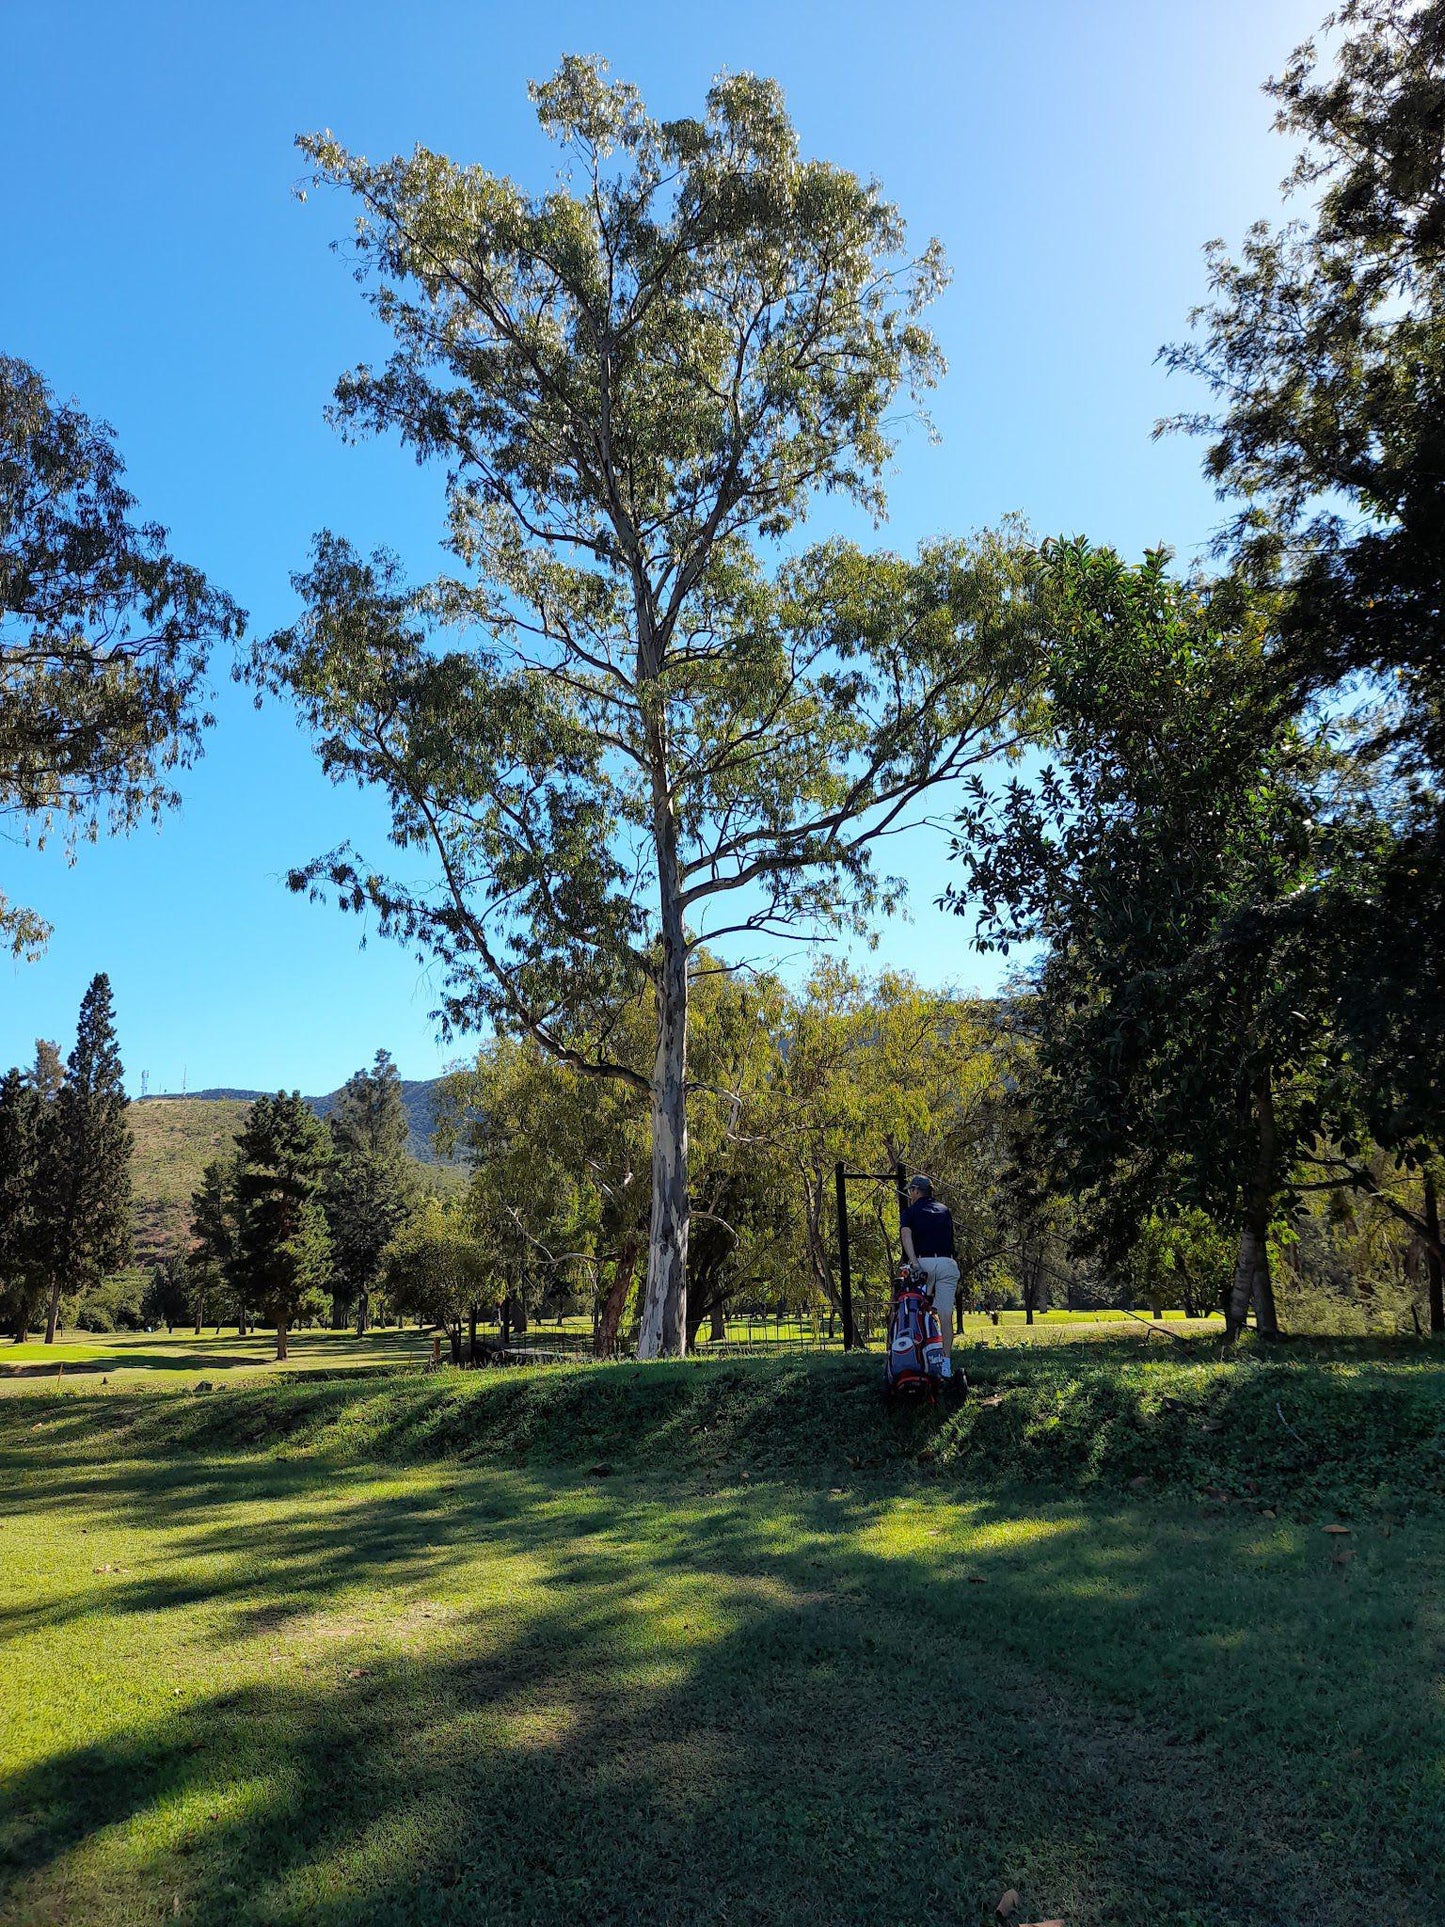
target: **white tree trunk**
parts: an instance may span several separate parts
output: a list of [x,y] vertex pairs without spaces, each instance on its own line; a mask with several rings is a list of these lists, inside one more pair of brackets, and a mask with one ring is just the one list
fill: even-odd
[[676,867],[660,852],[663,918],[662,970],[657,984],[658,1040],[652,1080],[651,1214],[647,1284],[637,1352],[640,1359],[683,1354],[686,1349],[686,1272],[689,1228],[688,1149],[686,1098],[688,994],[687,950],[676,888]]

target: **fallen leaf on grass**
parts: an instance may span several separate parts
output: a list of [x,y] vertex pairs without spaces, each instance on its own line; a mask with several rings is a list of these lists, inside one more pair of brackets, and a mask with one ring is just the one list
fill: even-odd
[[371,1677],[371,1669],[363,1668],[348,1668],[345,1675],[349,1679],[364,1679]]
[[1349,1535],[1351,1528],[1338,1524],[1328,1524],[1322,1530],[1327,1534],[1340,1536]]
[[995,1407],[1004,1402],[1005,1394],[1000,1392],[975,1401],[976,1405],[983,1408]]
[[1020,1923],[1020,1927],[1066,1927],[1062,1919],[1051,1919],[1034,1923]]
[[1009,1921],[1017,1908],[1019,1899],[1016,1890],[1009,1889],[1003,1894],[996,1906],[995,1912],[998,1918],[1005,1921]]

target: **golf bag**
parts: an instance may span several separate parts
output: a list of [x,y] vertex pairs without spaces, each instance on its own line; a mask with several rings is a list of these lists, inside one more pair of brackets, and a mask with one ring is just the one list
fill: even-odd
[[904,1264],[895,1278],[893,1302],[888,1325],[884,1375],[888,1395],[923,1396],[933,1400],[942,1371],[943,1351],[941,1326],[926,1284],[912,1268]]

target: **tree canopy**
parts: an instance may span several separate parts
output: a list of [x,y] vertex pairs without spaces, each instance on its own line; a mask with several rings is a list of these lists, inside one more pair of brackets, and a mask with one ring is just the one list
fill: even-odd
[[[69,839],[118,833],[176,803],[174,773],[194,759],[206,723],[204,677],[211,645],[240,636],[244,616],[231,599],[168,550],[163,527],[137,521],[112,429],[55,398],[39,371],[15,357],[0,356],[0,813],[41,838],[57,823]],[[36,914],[0,896],[0,939],[18,955],[36,955],[49,931]]]

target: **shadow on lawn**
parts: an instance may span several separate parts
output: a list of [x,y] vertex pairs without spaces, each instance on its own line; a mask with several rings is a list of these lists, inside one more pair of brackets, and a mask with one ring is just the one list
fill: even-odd
[[61,1353],[44,1360],[9,1363],[0,1354],[0,1376],[19,1379],[68,1377],[140,1370],[164,1372],[229,1371],[261,1366],[270,1362],[266,1354],[216,1350],[179,1355],[172,1352],[144,1352],[130,1349],[87,1359],[74,1359]]
[[[286,1642],[288,1627],[338,1607],[342,1631],[305,1672],[217,1690],[126,1736],[50,1759],[10,1783],[0,1911],[9,1867],[18,1918],[62,1895],[71,1921],[171,1912],[208,1923],[601,1922],[946,1922],[987,1919],[1003,1886],[1019,1887],[1027,1917],[1196,1926],[1432,1920],[1427,1840],[1412,1882],[1381,1870],[1400,1838],[1382,1840],[1364,1810],[1308,1799],[1288,1772],[1240,1785],[1230,1759],[1241,1734],[1180,1732],[1145,1686],[1135,1711],[1103,1688],[1123,1649],[1209,1636],[1209,1607],[1182,1601],[1169,1556],[1216,1544],[1220,1559],[1247,1560],[1247,1534],[1211,1523],[1134,1514],[1101,1521],[1068,1504],[1034,1508],[1035,1538],[1018,1543],[1019,1508],[974,1501],[964,1550],[931,1551],[922,1525],[900,1556],[880,1533],[917,1494],[768,1490],[661,1496],[519,1471],[439,1473],[382,1496],[337,1499],[334,1467],[212,1463],[111,1467],[90,1484],[90,1504],[118,1524],[179,1522],[167,1560],[208,1562],[209,1571],[113,1579],[75,1607],[150,1614],[203,1599],[230,1606],[229,1638]],[[408,1642],[344,1625],[361,1586],[381,1593],[395,1624],[489,1549],[539,1582],[490,1608],[444,1613]],[[1250,1771],[1315,1739],[1321,1766],[1348,1687],[1321,1671],[1246,1757]],[[178,1814],[175,1834],[118,1883],[113,1835],[103,1881],[73,1849],[161,1810]],[[1284,1660],[1294,1630],[1260,1618],[1237,1626],[1227,1664],[1268,1674]],[[1101,1650],[1099,1691],[1050,1671],[1049,1652],[1064,1638]],[[1438,1730],[1428,1669],[1401,1688],[1422,1737]],[[261,1499],[292,1507],[284,1517],[216,1519],[210,1508]],[[1341,1592],[1340,1649],[1378,1631]],[[81,1483],[80,1463],[55,1465],[49,1500]],[[1336,1828],[1326,1867],[1316,1863],[1316,1834]]]

